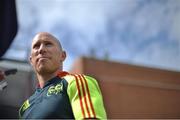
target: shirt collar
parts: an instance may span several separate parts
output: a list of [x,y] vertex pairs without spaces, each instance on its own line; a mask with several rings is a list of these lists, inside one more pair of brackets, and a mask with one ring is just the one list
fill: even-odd
[[65,76],[69,74],[68,72],[64,71],[59,71],[57,74],[58,78],[59,76],[60,78]]
[[68,72],[64,71],[61,71],[57,72],[57,73],[55,77],[51,79],[46,82],[43,88],[57,81],[61,80],[61,78],[69,74]]
[[[53,83],[58,80],[59,80],[63,77],[69,74],[68,72],[64,71],[58,71],[55,77],[54,77],[46,82],[43,88],[44,88],[49,85]],[[37,89],[41,89],[39,83],[37,86]]]

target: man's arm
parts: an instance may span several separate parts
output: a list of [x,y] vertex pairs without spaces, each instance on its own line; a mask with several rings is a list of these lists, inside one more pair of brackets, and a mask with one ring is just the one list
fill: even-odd
[[98,84],[96,80],[93,78],[88,76],[80,75],[74,75],[74,80],[71,80],[69,83],[67,91],[68,93],[71,104],[73,110],[74,116],[77,119],[92,118],[103,119],[107,119],[106,112],[104,107],[102,95]]

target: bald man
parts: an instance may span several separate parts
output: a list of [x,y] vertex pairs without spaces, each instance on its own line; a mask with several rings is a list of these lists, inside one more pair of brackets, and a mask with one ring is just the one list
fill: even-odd
[[41,32],[36,35],[33,39],[31,49],[30,62],[36,74],[39,85],[34,94],[28,99],[24,103],[21,107],[19,111],[20,118],[27,119],[54,119],[52,118],[59,119],[67,118],[70,119],[78,119],[93,118],[106,119],[106,114],[100,89],[98,84],[96,80],[89,76],[78,74],[71,74],[67,72],[63,71],[63,62],[66,57],[66,53],[63,49],[58,39],[49,33],[45,32]]

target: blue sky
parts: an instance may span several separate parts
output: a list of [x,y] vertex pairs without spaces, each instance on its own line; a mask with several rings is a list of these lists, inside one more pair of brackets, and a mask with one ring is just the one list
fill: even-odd
[[17,6],[19,25],[19,31],[11,47],[6,54],[5,57],[21,60],[26,60],[28,57],[30,46],[33,37],[37,32],[44,31],[52,33],[60,40],[68,54],[68,56],[64,66],[66,70],[70,69],[73,62],[78,56],[89,56],[93,53],[97,58],[102,59],[108,54],[109,60],[132,64],[136,64],[145,66],[156,67],[164,69],[176,70],[180,71],[180,0],[85,0],[36,0],[36,2],[29,0],[16,0]]

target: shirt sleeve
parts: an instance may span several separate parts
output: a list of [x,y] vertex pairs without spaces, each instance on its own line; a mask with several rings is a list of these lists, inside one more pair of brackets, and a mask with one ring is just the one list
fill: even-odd
[[93,118],[103,119],[107,119],[107,118],[104,106],[103,101],[102,95],[98,84],[96,80],[93,78],[88,76],[80,75],[74,75],[73,78],[71,76],[71,80],[68,81],[67,93],[69,97],[71,104],[73,112],[75,119]]

